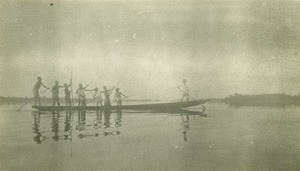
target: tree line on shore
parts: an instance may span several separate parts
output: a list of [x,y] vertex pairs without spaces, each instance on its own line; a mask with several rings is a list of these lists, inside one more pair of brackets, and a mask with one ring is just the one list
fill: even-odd
[[[33,99],[32,97],[28,98],[30,97],[6,97],[0,96],[0,104],[13,104],[26,103],[30,103],[34,100]],[[41,97],[41,101],[42,100],[46,102],[52,101],[51,98]]]
[[225,98],[222,100],[226,103],[238,106],[260,105],[265,106],[263,105],[270,106],[275,106],[282,105],[280,106],[291,105],[300,105],[300,94],[296,95],[288,95],[283,93],[279,93],[277,94],[265,94],[249,95],[235,94]]

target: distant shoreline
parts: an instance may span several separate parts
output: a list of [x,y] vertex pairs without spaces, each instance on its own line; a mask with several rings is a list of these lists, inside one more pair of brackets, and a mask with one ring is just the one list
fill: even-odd
[[[264,94],[248,95],[236,94],[223,98],[210,98],[212,103],[217,102],[221,102],[229,105],[238,107],[243,106],[267,106],[278,107],[294,105],[300,105],[300,94],[294,96],[281,93],[282,94]],[[0,96],[0,105],[9,104],[33,103],[34,101],[33,97],[6,97]],[[146,102],[161,101],[163,100],[141,99],[124,99],[124,101],[130,101],[135,102],[133,101]],[[46,97],[42,97],[40,98],[42,103],[52,103],[52,98]],[[93,99],[91,98],[87,98],[87,103],[92,103]],[[63,104],[65,101],[64,96],[59,99]],[[75,97],[73,102],[77,103],[77,99]]]
[[277,107],[295,105],[300,105],[300,95],[296,95],[294,96],[281,93],[282,94],[266,94],[248,95],[244,95],[238,94],[230,95],[230,96],[223,99],[222,101],[230,105],[239,107],[240,106],[273,106]]
[[[33,97],[6,97],[0,96],[0,105],[11,104],[31,103],[35,102]],[[142,99],[124,99],[124,101],[138,101],[143,102],[156,101],[160,101],[160,100]],[[40,97],[41,102],[44,103],[52,103],[52,98],[44,97]],[[91,102],[94,100],[91,98],[87,98],[87,103]],[[60,102],[64,103],[65,101],[64,97],[61,97],[60,100]],[[74,102],[76,103],[77,102],[77,98],[74,98]]]

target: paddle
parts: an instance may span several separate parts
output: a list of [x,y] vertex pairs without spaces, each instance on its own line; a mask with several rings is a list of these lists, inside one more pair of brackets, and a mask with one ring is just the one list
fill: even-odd
[[71,97],[71,106],[74,106],[74,102],[73,89],[73,81],[72,83],[73,77],[73,61],[70,57],[69,60],[71,67],[70,66],[71,72],[70,82],[71,88],[71,94],[72,92]]
[[186,92],[179,88],[179,86],[176,87],[183,93],[189,96],[192,100],[196,100],[196,99],[190,96],[189,93]]
[[21,105],[16,111],[20,111],[27,103],[28,102],[23,102],[25,103]]
[[90,82],[90,83],[85,86],[86,89],[93,81]]
[[[93,81],[92,81],[84,87],[85,91],[90,91],[84,95],[87,96],[91,94],[95,89],[87,90],[85,89],[89,86],[90,86]],[[78,98],[78,93],[77,96]]]
[[[16,111],[20,111],[27,103],[28,102],[24,102]],[[51,88],[46,88],[40,92],[41,94],[45,92]]]
[[47,88],[45,89],[40,92],[41,94],[45,92],[51,88]]
[[[93,81],[92,81],[83,88],[85,89],[90,86]],[[78,97],[78,93],[79,87],[76,92],[76,93]],[[94,89],[90,90],[84,90],[87,91],[94,91]]]
[[[178,89],[183,93],[185,94],[193,100],[198,100],[194,98],[189,95],[190,94],[186,92],[179,88],[179,86],[177,86],[177,90]],[[206,107],[205,106],[201,104],[202,108],[203,106],[203,111],[207,110],[206,109]]]

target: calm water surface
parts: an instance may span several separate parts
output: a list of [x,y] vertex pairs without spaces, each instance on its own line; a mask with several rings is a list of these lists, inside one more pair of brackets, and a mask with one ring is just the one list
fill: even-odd
[[0,138],[0,170],[81,170],[220,170],[300,170],[300,111],[299,107],[278,108],[248,107],[234,108],[220,103],[216,104],[212,103],[206,105],[207,109],[204,113],[199,113],[201,106],[188,109],[195,112],[184,111],[172,113],[120,111],[106,112],[87,111],[61,112],[38,112],[30,109],[29,105],[24,107],[21,111],[15,111],[18,106],[0,106]]

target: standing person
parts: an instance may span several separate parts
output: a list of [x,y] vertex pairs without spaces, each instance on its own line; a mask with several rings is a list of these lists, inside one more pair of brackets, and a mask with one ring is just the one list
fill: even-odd
[[99,90],[98,92],[98,88],[96,86],[95,91],[94,96],[93,96],[96,101],[97,108],[99,105],[99,103],[102,107],[102,94]]
[[123,94],[123,93],[119,91],[119,88],[116,88],[116,90],[115,94],[114,99],[118,106],[122,106],[122,96],[126,98],[129,98]]
[[53,86],[51,90],[52,94],[53,103],[52,106],[54,106],[57,101],[58,106],[60,106],[59,98],[58,94],[59,96],[59,88],[63,87],[65,86],[60,86],[58,85],[58,81],[55,81],[55,85]]
[[90,85],[88,85],[85,87],[82,86],[82,84],[79,84],[79,88],[77,89],[76,94],[78,94],[78,106],[86,106],[86,102],[85,91],[92,91],[94,90],[89,90],[85,89]]
[[33,90],[33,92],[35,103],[34,101],[34,106],[36,106],[36,105],[37,100],[40,107],[41,105],[39,94],[39,90],[41,86],[41,84],[44,88],[49,89],[51,89],[47,87],[42,83],[42,79],[39,75],[37,78],[38,81],[35,83]]
[[72,83],[70,81],[70,83],[68,86],[65,82],[64,86],[65,90],[64,88],[65,94],[66,107],[67,106],[72,106],[71,101],[71,97],[70,96],[71,94],[69,88],[70,87]]
[[189,87],[188,87],[186,79],[184,79],[182,80],[183,84],[181,86],[177,86],[177,87],[182,93],[181,101],[186,101],[184,100],[189,101],[189,96],[190,98],[189,91]]
[[110,97],[110,95],[115,88],[114,86],[112,89],[108,90],[106,86],[104,86],[103,89],[104,91],[101,92],[104,94],[104,99],[105,97],[104,102],[104,106],[107,107],[111,106]]

